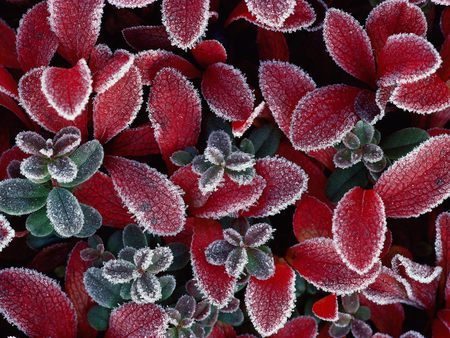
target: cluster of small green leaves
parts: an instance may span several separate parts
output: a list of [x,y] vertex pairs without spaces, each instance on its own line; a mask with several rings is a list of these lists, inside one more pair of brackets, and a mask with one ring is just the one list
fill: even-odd
[[361,335],[361,333],[367,333],[372,334],[372,331],[369,326],[364,322],[370,319],[371,315],[370,309],[364,306],[360,306],[359,297],[355,292],[354,294],[346,295],[341,297],[342,311],[338,313],[338,320],[332,323],[329,330],[331,336],[336,338],[346,336],[352,331],[354,335],[358,337],[367,335]]

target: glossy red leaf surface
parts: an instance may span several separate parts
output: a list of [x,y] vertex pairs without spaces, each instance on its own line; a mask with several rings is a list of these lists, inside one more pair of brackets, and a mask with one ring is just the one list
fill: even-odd
[[259,85],[262,93],[280,129],[289,137],[292,115],[297,104],[306,94],[314,90],[316,86],[314,82],[308,74],[296,65],[285,62],[273,61],[267,61],[261,63],[259,70]]
[[256,16],[257,20],[267,25],[276,27],[281,26],[284,22],[294,11],[296,4],[296,0],[265,1],[263,0],[246,0],[247,7],[252,14]]
[[21,19],[17,33],[16,50],[17,48],[17,58],[23,71],[26,72],[33,68],[43,66],[48,66],[57,49],[59,43],[58,39],[51,29],[48,21],[49,17],[49,13],[47,9],[47,4],[43,1],[31,8]]
[[221,62],[225,63],[227,59],[227,53],[223,45],[219,41],[215,40],[203,40],[196,45],[191,51],[194,57],[198,64],[205,68],[215,63]]
[[[0,290],[0,310],[3,315],[29,337],[62,337],[75,338],[77,333],[76,322],[77,324],[76,315],[73,305],[55,281],[44,275],[28,269],[11,268],[0,271],[0,283],[2,287]],[[25,293],[28,297],[23,297]]]
[[317,324],[313,317],[305,316],[299,316],[287,322],[285,326],[279,331],[275,334],[270,337],[273,338],[296,338],[300,335],[305,338],[313,338],[317,337]]
[[126,74],[112,86],[104,92],[97,95],[94,101],[93,108],[94,135],[102,144],[107,142],[131,124],[135,118],[141,107],[143,99],[143,89],[140,75],[136,67],[132,66]]
[[290,132],[290,139],[295,148],[299,150],[308,151],[325,148],[336,143],[349,131],[353,128],[358,119],[354,109],[354,101],[360,90],[346,85],[329,85],[331,86],[322,87],[311,92],[302,98],[296,107],[293,114]]
[[104,92],[113,86],[121,79],[127,74],[133,64],[134,60],[134,56],[126,50],[117,50],[108,60],[98,71],[93,78],[93,90],[99,94]]
[[313,304],[312,310],[315,315],[319,318],[326,321],[336,321],[338,318],[338,306],[337,297],[334,293],[320,299]]
[[349,294],[363,289],[374,282],[379,273],[381,264],[377,262],[368,273],[361,275],[349,269],[339,256],[332,240],[325,238],[317,238],[305,241],[292,247],[288,250],[287,257],[288,262],[309,282],[318,288],[328,292],[339,294]]
[[185,222],[185,206],[181,194],[181,189],[167,179],[167,177],[145,164],[119,157],[107,157],[103,163],[111,175],[115,189],[125,205],[131,213],[135,216],[137,221],[143,228],[151,233],[162,235],[174,235],[183,229]]
[[236,279],[227,274],[224,266],[217,266],[209,264],[206,260],[205,251],[206,247],[215,240],[223,239],[223,234],[221,225],[217,221],[202,219],[193,219],[193,234],[191,246],[191,262],[194,275],[197,285],[205,296],[214,304],[219,306],[223,306],[227,304],[233,294],[236,283]]
[[127,337],[128,338],[137,338],[141,337],[156,338],[163,337],[168,327],[168,321],[169,319],[164,309],[158,305],[154,304],[143,304],[127,303],[115,309],[111,314],[109,321],[109,326],[105,336],[107,338]]
[[250,116],[253,111],[255,98],[253,93],[247,83],[245,78],[240,70],[224,63],[217,63],[207,68],[203,75],[201,87],[202,93],[210,108],[214,113],[226,120],[235,121],[240,121],[245,120]]
[[[60,45],[58,50],[61,55],[71,63],[75,65],[80,58],[88,59],[99,35],[104,3],[103,0],[48,0],[48,10],[50,14],[49,22],[52,30],[59,39]],[[83,30],[78,28],[83,26]]]
[[136,128],[130,128],[123,131],[108,143],[105,148],[107,153],[110,155],[123,156],[130,156],[134,157],[143,156],[154,154],[159,154],[159,148],[154,136],[154,131],[152,125],[144,125]]
[[117,195],[114,189],[112,179],[104,173],[98,172],[90,179],[75,189],[74,194],[80,202],[94,207],[102,216],[102,223],[104,225],[116,228],[123,228],[125,225],[133,223],[132,215],[128,213],[121,200]]
[[388,217],[402,218],[415,217],[427,212],[439,204],[450,195],[450,173],[449,169],[450,147],[450,135],[443,135],[441,136],[433,137],[423,143],[407,155],[397,161],[386,171],[382,175],[374,187],[375,190],[384,202],[386,215]]
[[366,32],[352,16],[346,13],[336,9],[329,9],[324,22],[323,35],[327,49],[335,62],[347,72],[357,78],[371,85],[374,84],[376,76],[375,69],[375,62],[370,41]]
[[2,48],[0,51],[0,64],[6,67],[15,68],[20,68],[19,64],[17,60],[16,45],[16,34],[14,30],[10,27],[9,27],[7,23],[0,19],[0,39],[2,42]]
[[275,265],[275,274],[270,278],[266,280],[259,280],[254,277],[251,277],[246,289],[245,298],[246,309],[255,328],[261,335],[266,336],[273,334],[280,330],[284,325],[294,309],[295,303],[295,273],[284,261],[278,261]]

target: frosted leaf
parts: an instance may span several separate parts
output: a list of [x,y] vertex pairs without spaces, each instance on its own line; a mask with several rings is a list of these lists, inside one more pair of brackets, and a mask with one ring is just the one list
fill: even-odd
[[232,313],[239,309],[240,304],[240,300],[238,298],[232,297],[226,306],[221,308],[220,311],[224,313]]
[[169,247],[158,247],[153,250],[153,254],[151,259],[151,263],[149,267],[148,268],[152,273],[156,274],[160,272],[164,271],[168,269],[172,263],[174,259],[173,253]]
[[199,175],[203,174],[208,169],[211,167],[211,163],[206,160],[205,155],[197,155],[192,161],[192,167],[191,167],[193,172]]
[[180,232],[184,228],[185,220],[185,205],[181,196],[180,189],[165,177],[154,169],[144,164],[118,157],[108,157],[104,164],[111,175],[115,189],[122,200],[129,210],[136,218],[140,226],[154,234],[161,235],[174,235]]
[[205,150],[204,155],[206,160],[210,162],[215,165],[223,165],[225,162],[224,154],[217,148],[212,146],[208,146]]
[[248,262],[246,266],[247,272],[259,280],[266,280],[272,277],[275,271],[274,259],[271,254],[267,254],[267,253],[261,250],[253,248],[248,248],[247,250],[248,258]]
[[93,79],[93,90],[99,94],[104,92],[111,87],[125,75],[129,70],[133,64],[134,60],[134,56],[126,50],[118,49],[110,58],[105,65],[94,74]]
[[234,248],[234,246],[224,240],[217,240],[213,242],[206,248],[205,253],[206,261],[211,264],[219,266],[224,265],[229,255]]
[[128,261],[120,259],[112,260],[105,262],[102,269],[102,275],[109,281],[114,284],[126,283],[133,280],[138,276],[138,272],[136,270],[136,266],[132,263]]
[[290,134],[290,139],[294,147],[298,150],[308,151],[326,148],[333,145],[341,140],[353,127],[358,119],[354,107],[355,99],[360,92],[357,88],[345,85],[330,85],[314,90],[302,98],[298,103],[293,113]]
[[132,247],[138,249],[143,248],[147,248],[148,244],[148,242],[145,234],[142,228],[135,224],[128,224],[124,229],[122,233],[122,241],[124,246],[127,246]]
[[81,135],[67,134],[62,136],[55,142],[54,143],[53,147],[54,155],[52,156],[57,157],[67,155],[73,151],[78,147],[81,142]]
[[150,4],[151,4],[157,0],[108,0],[109,3],[119,8],[138,8],[145,7]]
[[40,183],[44,181],[49,179],[49,172],[47,168],[48,161],[44,158],[33,155],[23,160],[20,164],[20,173],[28,179],[37,183]]
[[[380,102],[377,100],[377,93],[367,90],[362,90],[357,96],[354,103],[355,111],[361,120],[366,122],[370,124],[374,124],[383,118],[385,114],[385,109],[387,102]],[[388,100],[389,97],[382,99]]]
[[112,283],[102,275],[102,269],[91,267],[84,273],[83,282],[84,287],[86,291],[93,300],[100,305],[107,308],[113,308],[117,306],[122,299],[120,296],[120,291],[121,285]]
[[141,26],[135,26],[129,27],[122,29],[122,35],[126,43],[135,50],[140,51],[146,51],[151,52],[160,48],[164,50],[172,50],[176,48],[171,45],[168,35],[163,25],[148,26],[139,25]]
[[65,237],[70,237],[80,232],[84,223],[84,216],[80,205],[77,200],[72,194],[71,192],[63,188],[56,188],[55,186],[49,194],[47,200],[47,215],[58,235]]
[[234,248],[229,254],[226,260],[225,265],[226,272],[231,276],[237,278],[242,274],[244,268],[248,261],[247,252],[244,248]]
[[101,143],[106,143],[130,125],[134,120],[141,107],[143,100],[142,96],[143,92],[141,78],[137,69],[133,65],[114,85],[95,97],[93,106],[94,135]]
[[383,266],[379,275],[374,282],[367,287],[363,292],[364,296],[373,302],[377,304],[383,305],[390,304],[394,304],[399,302],[410,303],[405,287],[398,279],[398,276],[391,269]]
[[31,213],[40,209],[45,205],[49,191],[47,187],[33,183],[25,179],[8,179],[0,182],[0,211],[1,211],[10,215],[22,215]]
[[15,235],[15,231],[14,230],[10,225],[9,221],[6,218],[6,217],[0,214],[0,252],[6,248],[13,239]]
[[[136,286],[136,290],[138,295],[138,299],[142,299],[146,302],[151,303],[155,302],[160,299],[162,295],[161,292],[161,285],[158,280],[151,272],[146,272],[134,282]],[[137,297],[133,297],[133,291],[132,293],[132,298],[134,301]]]
[[215,114],[224,119],[230,121],[239,121],[246,120],[252,114],[254,107],[255,96],[247,83],[246,79],[240,70],[224,63],[217,63],[208,67],[203,75],[201,87],[202,93],[210,108]]
[[162,15],[162,20],[171,41],[173,45],[183,49],[191,49],[201,36],[205,34],[206,29],[209,17],[209,1],[205,0],[193,0],[188,3],[181,3],[176,0],[163,0],[161,9]]
[[118,256],[117,254],[118,259],[130,261],[128,262],[134,262],[134,255],[136,254],[137,250],[136,248],[125,246],[127,247],[125,247],[119,251]]
[[269,26],[277,27],[281,26],[284,22],[294,11],[296,4],[296,0],[267,1],[263,0],[245,0],[248,8],[251,13],[256,16],[257,20]]
[[243,171],[247,169],[252,167],[255,163],[253,156],[244,152],[238,151],[231,153],[226,160],[226,168],[235,171]]
[[346,148],[345,149],[341,149],[336,152],[333,157],[333,161],[334,165],[338,168],[345,169],[350,167],[354,165],[354,161],[352,161],[352,151]]
[[4,94],[16,100],[18,100],[18,93],[17,82],[9,72],[10,71],[6,70],[0,63],[0,93]]
[[363,121],[358,121],[355,126],[353,130],[353,132],[358,138],[361,145],[365,145],[370,143],[374,137],[375,131],[374,127],[371,125]]
[[[411,330],[401,335],[400,338],[425,338],[422,334],[416,331],[411,331]],[[435,1],[437,0],[432,0]]]
[[192,318],[196,309],[196,302],[194,298],[194,297],[187,295],[182,295],[178,300],[176,304],[175,308],[179,313],[182,319],[187,318]]
[[256,174],[256,170],[253,168],[249,168],[242,171],[237,171],[237,172],[229,170],[226,171],[229,178],[240,185],[247,185],[251,183]]
[[343,143],[347,148],[352,149],[358,149],[360,146],[360,141],[358,137],[354,133],[350,132],[346,134],[342,140]]
[[74,236],[81,238],[86,238],[94,235],[98,229],[102,226],[102,218],[100,214],[96,209],[84,204],[80,204],[84,217],[84,221],[83,226],[79,232]]
[[[140,250],[134,250],[134,254],[132,260],[136,266],[138,270],[146,271],[150,265],[152,260],[153,252],[150,248],[146,247],[142,248],[138,249]],[[130,250],[131,254],[132,250]],[[126,255],[128,256],[128,252]],[[124,255],[124,253],[121,254]]]
[[242,245],[243,243],[241,234],[239,232],[232,228],[226,228],[228,229],[224,229],[223,234],[225,241],[232,245],[233,246],[238,247]]
[[89,59],[89,64],[88,62],[89,67],[91,70],[92,74],[96,74],[99,71],[106,65],[113,54],[111,50],[107,45],[103,44],[97,44],[92,50]]
[[230,137],[225,131],[221,130],[217,130],[212,132],[209,136],[207,143],[209,147],[214,147],[218,149],[222,152],[225,157],[229,156],[232,150],[232,145]]
[[104,338],[128,337],[128,338],[151,337],[164,337],[168,327],[168,323],[169,319],[164,309],[156,304],[139,304],[127,303],[113,310],[110,317],[108,329]]
[[8,165],[6,169],[7,178],[20,178],[21,175],[20,170],[21,161],[17,160],[11,160]]
[[[272,336],[272,338],[286,338],[295,337],[295,335],[301,334],[302,337],[307,338],[313,338],[317,337],[318,333],[317,323],[312,316],[299,316],[292,319],[285,324],[277,333]],[[294,336],[291,335],[294,334]]]
[[41,88],[51,107],[55,109],[61,117],[72,121],[81,114],[88,102],[92,89],[92,82],[90,70],[85,60],[81,59],[74,67],[69,69],[50,67],[43,71],[41,79]]
[[378,146],[374,144],[368,144],[363,147],[363,159],[368,162],[373,163],[380,161],[383,158],[384,154],[382,149]]
[[414,262],[408,258],[397,254],[392,260],[392,269],[396,272],[401,274],[400,267],[403,267],[406,274],[409,278],[418,282],[426,284],[430,283],[435,280],[440,276],[441,271],[441,267],[433,267],[426,265],[421,264]]
[[23,71],[26,72],[33,68],[44,66],[48,66],[57,49],[59,43],[57,37],[51,30],[48,20],[49,14],[46,2],[41,2],[30,9],[21,19],[18,27],[16,44],[17,58]]
[[285,263],[277,262],[274,275],[269,280],[261,280],[251,277],[247,286],[245,297],[246,308],[252,323],[260,335],[267,336],[274,334],[282,328],[291,314],[295,306],[295,272]]
[[152,88],[150,92],[148,106],[149,118],[155,131],[155,137],[164,158],[167,164],[169,158],[175,151],[182,150],[190,146],[195,146],[197,142],[200,131],[201,117],[201,103],[199,95],[194,86],[181,73],[174,69],[166,68],[159,72],[154,79]]
[[[75,310],[72,303],[54,280],[36,271],[27,269],[15,268],[9,268],[0,271],[0,283],[2,287],[0,290],[0,309],[7,321],[16,326],[27,336],[32,337],[60,337],[75,338],[77,335],[77,320]],[[23,297],[25,293],[28,297]]]
[[379,273],[381,265],[378,261],[367,274],[361,275],[349,269],[346,264],[342,261],[336,250],[333,240],[326,238],[315,238],[303,242],[290,248],[287,255],[287,260],[300,274],[304,278],[313,285],[322,290],[335,293],[339,295],[352,293],[364,289],[369,285],[374,282]]
[[59,182],[63,183],[67,183],[71,182],[76,178],[78,170],[76,165],[70,158],[64,157],[63,158],[59,158],[51,162],[48,166],[48,171],[53,179],[57,180]]
[[312,309],[312,313],[320,319],[327,321],[333,322],[338,320],[338,306],[337,297],[334,293],[320,299],[313,304]]
[[301,167],[281,157],[274,158],[266,158],[258,160],[255,165],[256,173],[264,178],[266,185],[261,196],[258,200],[257,203],[241,214],[246,217],[264,217],[274,215],[292,204],[299,199],[307,187],[308,177]]
[[234,137],[242,137],[245,132],[251,127],[256,118],[263,114],[267,109],[266,105],[264,101],[263,100],[260,104],[255,107],[252,113],[246,120],[240,121],[233,121],[231,124],[232,129],[232,133]]
[[191,52],[198,64],[205,68],[209,66],[218,62],[226,63],[227,57],[227,53],[224,47],[219,41],[215,40],[203,40],[194,46]]
[[450,227],[450,212],[442,212],[436,219],[436,231],[435,244],[436,264],[442,266],[444,271],[442,272],[445,274],[449,271],[450,263],[449,261],[450,257],[450,233],[449,235]]
[[352,322],[351,327],[352,333],[355,338],[364,338],[371,337],[373,332],[369,325],[362,321],[357,319],[353,319]]
[[170,297],[173,293],[176,287],[176,282],[175,278],[171,275],[165,275],[158,278],[159,282],[161,286],[161,300],[165,300]]
[[106,149],[110,155],[123,156],[127,157],[128,156],[135,157],[157,154],[160,152],[158,145],[154,137],[154,131],[151,125],[145,124],[135,128],[128,128],[124,130],[106,145]]
[[378,59],[378,75],[379,77],[378,84],[384,86],[395,85],[414,82],[427,77],[435,72],[440,66],[442,62],[441,58],[431,43],[429,43],[426,39],[416,35],[403,33],[390,36],[380,53]]
[[345,312],[350,314],[354,314],[359,310],[360,306],[359,295],[356,293],[352,294],[346,295],[341,296],[341,298],[342,306]]
[[100,31],[104,2],[101,0],[87,0],[83,1],[75,0],[50,0],[48,3],[48,10],[50,14],[49,22],[52,30],[58,38],[60,43],[59,52],[66,59],[74,65],[81,58],[88,59],[93,49]]
[[193,318],[197,321],[201,321],[205,319],[210,315],[211,311],[211,305],[208,301],[204,300],[196,304],[194,315],[193,313]]
[[371,85],[375,83],[376,77],[374,57],[372,51],[371,43],[367,34],[354,17],[338,9],[331,8],[327,12],[324,23],[323,30],[323,34],[326,47],[335,62],[347,72],[358,79]]
[[450,172],[448,169],[448,159],[450,155],[450,136],[446,135],[432,137],[423,143],[408,154],[397,161],[386,171],[382,175],[374,187],[375,190],[383,200],[385,207],[387,217],[403,218],[416,217],[429,211],[446,199],[450,194]]
[[256,248],[266,243],[272,236],[273,230],[269,224],[265,223],[258,223],[252,225],[248,230],[245,235],[244,240],[245,245]]
[[386,219],[383,202],[376,192],[372,190],[364,190],[359,187],[355,187],[344,195],[334,210],[332,232],[337,251],[342,259],[348,266],[351,269],[362,275],[369,271],[379,259],[380,254],[385,240],[386,229]]
[[348,327],[353,318],[353,316],[349,314],[340,312],[338,314],[338,318],[333,324],[333,325],[341,328]]
[[35,155],[39,155],[41,149],[46,148],[46,141],[43,137],[38,134],[34,132],[28,131],[24,131],[17,134],[15,140],[16,144],[21,150],[27,154]]
[[215,191],[220,184],[223,180],[224,172],[224,168],[219,166],[213,166],[209,168],[201,175],[201,177],[199,181],[199,188],[204,194]]

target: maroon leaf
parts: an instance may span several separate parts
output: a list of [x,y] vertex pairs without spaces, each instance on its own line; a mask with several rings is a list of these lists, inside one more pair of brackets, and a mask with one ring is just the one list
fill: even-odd
[[10,68],[21,68],[17,60],[16,47],[16,35],[14,30],[9,27],[7,23],[0,19],[0,39],[2,42],[2,47],[0,50],[0,65]]
[[318,238],[305,241],[292,247],[288,250],[287,257],[288,262],[309,282],[318,288],[328,292],[339,294],[349,294],[363,289],[374,282],[380,271],[381,264],[377,262],[370,271],[365,274],[361,275],[349,269],[339,256],[332,240],[327,238]]
[[313,304],[312,309],[313,313],[319,318],[326,321],[334,321],[338,320],[338,306],[337,297],[335,294],[331,294],[325,297],[324,297],[317,301]]
[[103,44],[98,44],[92,49],[88,64],[91,71],[94,75],[105,67],[106,65],[113,55],[111,50],[107,45]]
[[29,156],[30,155],[26,154],[20,150],[17,146],[15,146],[3,152],[0,157],[0,180],[4,180],[4,179],[8,178],[8,174],[7,170],[9,165],[12,161],[21,161]]
[[1,214],[0,215],[0,252],[6,247],[8,246],[13,239],[15,235],[15,231],[14,230],[11,226],[9,222],[6,218],[6,217]]
[[204,194],[200,191],[199,186],[199,182],[200,176],[193,172],[190,164],[177,170],[170,178],[172,182],[180,187],[184,191],[183,198],[185,202],[191,209],[198,208],[204,205],[208,199],[211,193]]
[[134,60],[134,56],[125,50],[117,50],[108,60],[98,71],[93,78],[94,85],[93,88],[96,93],[100,94],[104,92],[113,86],[121,79],[127,74],[133,64]]
[[317,337],[317,323],[313,317],[305,316],[299,316],[287,322],[283,328],[274,335],[271,336],[271,338],[296,338],[300,336],[306,338],[313,338]]
[[115,189],[125,205],[131,213],[135,216],[138,223],[145,229],[154,234],[161,235],[174,235],[178,233],[183,229],[185,222],[185,206],[182,198],[180,189],[159,172],[142,163],[118,157],[108,156],[105,160],[104,164],[111,175]]
[[252,323],[260,335],[267,336],[273,334],[280,330],[284,325],[294,309],[295,303],[295,273],[285,262],[280,261],[275,264],[275,274],[270,278],[266,280],[260,280],[254,277],[250,278],[245,295],[245,304]]
[[0,290],[0,310],[5,317],[28,336],[33,337],[76,337],[76,314],[72,304],[65,294],[61,290],[56,282],[44,275],[32,270],[14,268],[10,268],[0,271],[0,283],[2,287]]
[[386,215],[388,217],[402,218],[415,217],[427,212],[439,204],[450,195],[450,176],[449,163],[448,159],[450,155],[450,135],[441,135],[443,136],[432,137],[407,155],[395,162],[379,179],[374,188],[384,202]]
[[208,245],[217,240],[223,239],[223,234],[221,224],[213,220],[195,219],[193,225],[194,231],[191,244],[191,262],[194,275],[197,285],[205,296],[213,303],[221,307],[226,305],[232,296],[236,285],[236,279],[227,274],[224,266],[218,266],[210,264],[206,261],[205,251]]
[[256,106],[252,113],[247,119],[248,120],[240,121],[233,121],[232,124],[232,133],[234,137],[242,137],[245,132],[251,127],[255,119],[261,115],[263,115],[265,110],[268,109],[266,104],[263,100],[259,105]]
[[142,96],[143,92],[141,78],[136,67],[132,66],[124,76],[112,86],[104,92],[97,95],[94,101],[93,113],[94,127],[94,135],[102,144],[107,142],[131,124],[139,111],[143,100]]
[[17,100],[18,98],[18,94],[17,83],[15,79],[12,76],[4,67],[0,66],[0,93],[3,93]]
[[227,53],[223,45],[219,41],[215,40],[204,40],[199,43],[191,50],[192,54],[197,62],[199,64],[203,67],[206,68],[211,65],[220,62],[225,63],[227,59]]
[[154,304],[143,304],[127,303],[117,308],[111,313],[108,330],[105,336],[107,338],[116,338],[120,337],[135,338],[145,337],[152,338],[156,338],[163,337],[168,327],[168,323],[169,319],[164,309],[158,305]]
[[286,38],[283,33],[270,31],[262,28],[258,28],[257,37],[258,51],[260,60],[270,60],[289,61],[290,54],[289,49]]
[[48,10],[50,14],[49,22],[52,30],[58,38],[60,43],[59,51],[63,57],[73,64],[76,64],[79,59],[83,58],[87,60],[96,42],[99,35],[104,3],[103,0],[48,0]]
[[436,220],[436,236],[435,243],[436,265],[443,267],[443,275],[447,276],[450,271],[450,212],[444,212],[439,215]]
[[154,136],[154,129],[149,125],[144,125],[139,127],[127,129],[123,131],[106,145],[105,150],[109,155],[138,157],[141,156],[145,156],[153,154],[159,154],[159,148]]
[[31,262],[28,267],[32,269],[45,274],[49,274],[53,273],[56,268],[65,264],[67,260],[67,257],[70,252],[72,248],[72,245],[68,243],[55,243],[47,246],[41,250],[36,254]]
[[133,48],[138,51],[156,49],[170,50],[175,48],[171,44],[164,26],[140,26],[128,27],[122,30],[122,34],[127,44]]

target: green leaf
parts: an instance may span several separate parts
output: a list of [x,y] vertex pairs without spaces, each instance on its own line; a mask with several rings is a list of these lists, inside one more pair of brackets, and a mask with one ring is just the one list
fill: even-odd
[[77,176],[74,180],[68,183],[62,183],[61,186],[66,187],[73,187],[77,186],[91,178],[100,167],[103,161],[104,153],[102,145],[96,140],[92,140],[80,146],[69,158],[74,161],[77,166],[78,170]]
[[175,164],[177,166],[181,166],[179,167],[185,166],[191,163],[194,157],[192,154],[186,151],[182,150],[181,150],[173,153],[170,158],[171,162]]
[[330,200],[334,202],[338,202],[344,194],[352,188],[358,186],[364,187],[368,184],[368,179],[364,167],[363,163],[358,163],[358,164],[346,169],[337,169],[332,173],[328,179],[326,190],[326,193]]
[[84,222],[83,226],[79,232],[75,236],[80,238],[84,238],[89,237],[95,234],[97,230],[101,227],[102,223],[102,217],[98,211],[94,208],[84,204],[80,204],[84,217]]
[[46,186],[33,183],[25,179],[8,179],[0,182],[0,211],[12,215],[22,215],[31,213],[40,209],[45,205],[50,189]]
[[120,303],[122,299],[120,295],[121,288],[121,284],[113,284],[103,277],[101,269],[92,267],[85,272],[83,280],[85,288],[87,292],[95,302],[104,307],[111,309],[115,307]]
[[33,235],[37,237],[44,237],[51,234],[53,231],[53,227],[50,221],[47,216],[47,211],[45,206],[37,211],[29,215],[26,220],[26,229]]
[[141,228],[135,224],[130,224],[125,227],[123,231],[122,238],[124,247],[132,247],[138,249],[143,248],[148,246],[147,239]]
[[369,308],[365,306],[361,306],[356,313],[355,316],[356,317],[361,320],[364,321],[365,321],[369,320],[371,316],[371,312]]
[[108,239],[106,243],[106,246],[107,250],[115,255],[117,255],[120,250],[125,246],[123,246],[122,235],[122,231],[115,231]]
[[27,244],[30,248],[35,250],[39,250],[51,244],[61,242],[61,238],[53,233],[44,237],[38,237],[31,234],[28,234],[27,239]]
[[218,320],[225,323],[229,324],[233,326],[239,326],[243,323],[244,319],[244,316],[242,311],[239,307],[237,310],[231,313],[225,313],[223,312],[219,313],[219,315]]
[[394,160],[404,156],[411,151],[420,144],[429,138],[429,134],[425,130],[418,128],[406,128],[395,132],[384,139],[383,140],[380,145],[384,152],[387,157]]
[[240,142],[240,150],[249,154],[254,155],[255,155],[255,149],[253,143],[249,139],[245,138]]
[[253,130],[249,137],[250,140],[253,144],[255,151],[255,155],[257,158],[261,158],[269,156],[273,156],[277,151],[280,143],[281,135],[280,131],[276,128],[269,124],[268,124],[260,128]]
[[98,331],[105,331],[108,327],[109,319],[111,310],[107,308],[100,306],[96,305],[89,309],[87,316],[89,323],[91,327]]
[[173,261],[169,268],[165,271],[174,271],[179,270],[183,268],[187,265],[190,260],[190,254],[189,249],[185,244],[181,243],[169,243],[168,245],[172,252],[173,256]]
[[47,203],[47,215],[51,222],[56,233],[63,237],[70,237],[79,233],[84,225],[84,215],[80,205],[74,195],[69,191],[67,189],[54,187],[48,196]]
[[158,278],[161,286],[161,297],[160,301],[161,301],[165,300],[171,296],[175,289],[176,285],[176,281],[174,277],[170,275],[166,275]]

